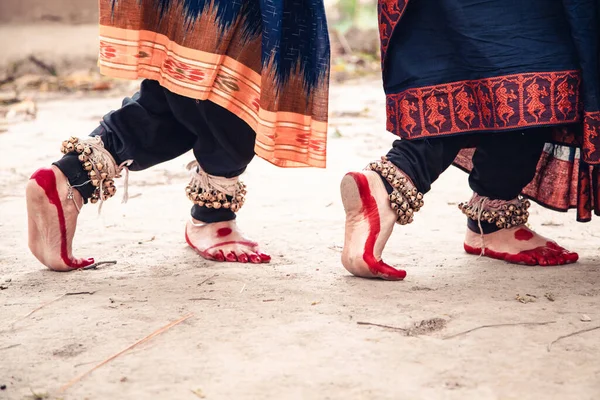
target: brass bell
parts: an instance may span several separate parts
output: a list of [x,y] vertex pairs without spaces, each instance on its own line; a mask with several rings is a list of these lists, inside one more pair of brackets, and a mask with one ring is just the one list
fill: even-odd
[[91,183],[94,187],[98,187],[98,186],[100,183],[100,181],[96,179],[93,179],[92,178]]
[[84,149],[83,153],[89,156],[90,155],[92,154],[92,150],[91,147],[87,146]]
[[108,173],[104,172],[100,173],[100,176],[102,180],[106,180],[108,177]]
[[73,152],[75,149],[75,147],[73,143],[68,143],[66,146],[67,153],[68,152]]
[[424,197],[422,193],[418,193],[417,196],[416,196],[418,200],[422,200]]
[[218,193],[217,196],[217,200],[220,201],[225,201],[226,199],[226,195],[223,193]]
[[212,203],[213,208],[215,209],[219,209],[223,206],[222,205],[220,202],[216,201]]
[[83,166],[84,170],[89,171],[91,171],[93,168],[92,163],[88,161],[87,161],[83,163]]
[[71,143],[75,144],[79,142],[79,138],[72,136],[67,140]]
[[231,203],[229,202],[225,202],[222,204],[223,208],[228,209],[231,207]]
[[240,203],[244,201],[244,197],[241,195],[236,195],[235,198],[238,203]]
[[61,144],[63,148],[66,148],[69,142],[65,140],[64,142],[63,140]]
[[90,179],[96,179],[97,177],[97,173],[93,170],[91,171],[89,171],[88,175]]
[[78,157],[78,158],[80,162],[84,163],[88,161],[88,157],[84,154],[80,154]]
[[102,171],[102,170],[104,167],[105,166],[101,163],[99,162],[95,164],[97,165],[96,166],[97,170]]
[[108,187],[104,190],[107,191],[112,197],[116,192],[116,187],[112,186]]
[[84,146],[82,144],[78,143],[75,147],[75,149],[78,153],[82,153],[84,149]]
[[391,203],[391,208],[396,211],[397,210],[399,209],[399,205],[396,203]]
[[213,203],[211,202],[206,202],[205,205],[205,207],[211,209],[213,207]]
[[239,204],[235,203],[233,203],[230,208],[232,210],[230,211],[236,212],[238,211],[240,207]]
[[96,204],[98,202],[98,198],[94,197],[92,197],[91,196],[90,201],[92,204]]

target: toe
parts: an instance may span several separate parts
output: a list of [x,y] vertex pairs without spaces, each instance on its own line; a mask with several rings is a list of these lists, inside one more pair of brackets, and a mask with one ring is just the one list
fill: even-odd
[[248,261],[248,255],[244,253],[242,253],[237,256],[239,262],[243,263],[247,263]]
[[215,261],[217,261],[221,262],[225,261],[225,257],[222,251],[220,249],[219,251],[215,253],[212,255]]
[[269,263],[271,260],[271,256],[267,254],[259,252],[256,254],[258,254],[262,262],[267,263]]
[[253,264],[258,264],[262,263],[262,261],[259,255],[254,253],[250,254],[249,253],[249,258],[250,262],[255,263]]
[[236,254],[232,251],[227,254],[226,259],[229,262],[237,262],[237,258]]
[[560,261],[559,256],[555,256],[549,255],[545,257],[549,266],[555,266],[561,264]]
[[394,281],[403,280],[406,276],[406,271],[397,269],[381,261],[376,265],[370,267],[371,272],[377,277],[385,280],[389,280]]
[[572,252],[568,252],[564,254],[564,257],[567,263],[574,263],[578,261],[579,257],[580,256],[576,253]]

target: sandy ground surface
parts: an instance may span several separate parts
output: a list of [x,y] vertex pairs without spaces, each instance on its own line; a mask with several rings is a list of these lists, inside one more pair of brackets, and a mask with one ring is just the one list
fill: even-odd
[[[94,205],[83,209],[76,239],[76,255],[118,261],[117,265],[96,270],[57,274],[44,269],[27,251],[24,186],[31,171],[58,158],[60,141],[71,135],[86,136],[106,111],[119,105],[120,97],[99,98],[69,97],[40,103],[36,121],[14,125],[0,136],[0,383],[0,399],[25,399],[35,394],[66,399],[449,399],[598,399],[600,395],[600,330],[562,339],[548,351],[548,344],[563,335],[600,325],[600,241],[597,222],[577,225],[572,214],[556,214],[534,206],[531,221],[538,230],[581,252],[581,262],[574,266],[541,268],[515,266],[463,254],[461,246],[465,223],[455,204],[470,197],[466,175],[452,168],[435,185],[413,225],[395,231],[385,254],[387,262],[409,270],[405,282],[370,281],[351,277],[340,264],[344,216],[338,184],[345,171],[360,168],[386,151],[393,137],[385,132],[383,97],[378,80],[332,87],[329,167],[325,170],[282,170],[255,159],[245,176],[250,195],[238,222],[273,255],[273,263],[264,266],[209,263],[201,259],[184,243],[183,230],[190,206],[183,192],[188,179],[184,167],[191,155],[130,175],[130,202],[123,206],[118,199],[106,203],[100,218]],[[106,364],[62,393],[57,389],[104,360],[187,313],[194,316]],[[552,324],[491,327],[450,338],[454,334],[485,325],[545,322]],[[407,331],[357,324],[366,322],[406,329],[433,319],[425,328]],[[516,296],[535,295],[528,304],[517,301]],[[65,293],[94,293],[69,295],[47,304]]]

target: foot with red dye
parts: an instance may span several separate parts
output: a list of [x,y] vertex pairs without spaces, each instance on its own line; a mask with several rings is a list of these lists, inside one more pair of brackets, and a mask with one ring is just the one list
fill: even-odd
[[[37,259],[48,268],[57,271],[69,271],[87,266],[95,263],[93,258],[81,259],[74,258],[72,252],[72,243],[75,233],[79,210],[83,204],[83,200],[80,194],[74,189],[69,190],[67,178],[56,166],[49,168],[44,168],[37,171],[31,176],[26,188],[26,196],[28,219],[28,241],[30,250]],[[73,193],[70,199],[69,193]]]
[[243,234],[238,228],[235,220],[207,224],[197,220],[193,219],[186,224],[185,238],[188,245],[194,249],[199,255],[208,260],[223,262],[231,262],[252,263],[257,264],[270,262],[271,258],[270,256],[261,252],[257,243],[245,238]]
[[578,254],[565,249],[553,241],[542,236],[536,233],[524,226],[520,226],[507,229],[503,229],[483,236],[468,229],[464,245],[465,251],[470,254],[478,255],[482,255],[482,243],[484,248],[484,256],[505,261],[516,264],[551,266],[562,265],[574,263],[578,260]]
[[346,215],[345,234],[345,241],[342,253],[342,263],[349,272],[356,276],[367,278],[379,278],[389,280],[401,280],[405,278],[406,272],[388,265],[382,261],[381,255],[396,222],[397,216],[390,206],[388,195],[382,179],[375,171],[350,172],[341,181],[341,194]]

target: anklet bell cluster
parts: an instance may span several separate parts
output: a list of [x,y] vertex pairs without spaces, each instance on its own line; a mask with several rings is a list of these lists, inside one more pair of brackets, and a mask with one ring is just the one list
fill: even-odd
[[391,203],[391,208],[397,213],[397,223],[401,225],[410,224],[413,220],[414,213],[418,212],[424,204],[424,195],[420,193],[410,180],[393,164],[386,157],[382,157],[381,161],[374,162],[370,163],[366,169],[377,172],[390,184],[393,190],[388,196]]
[[521,196],[509,201],[499,200],[494,200],[474,194],[471,200],[467,203],[461,203],[458,207],[467,217],[473,220],[494,224],[501,229],[505,229],[526,224],[529,216],[528,208],[530,207],[530,201],[525,199]]
[[116,194],[116,188],[113,180],[120,177],[120,173],[121,167],[117,167],[114,159],[105,149],[100,137],[95,137],[84,140],[80,140],[76,137],[72,137],[62,142],[61,151],[63,154],[74,153],[78,153],[78,158],[84,169],[88,173],[89,181],[95,188],[90,200],[91,203],[96,203],[100,200],[104,201]]
[[191,163],[188,167],[191,171],[192,178],[186,189],[186,196],[194,203],[201,207],[216,209],[229,209],[234,213],[239,211],[245,202],[246,186],[237,178],[224,178],[210,175],[203,171],[197,163]]

